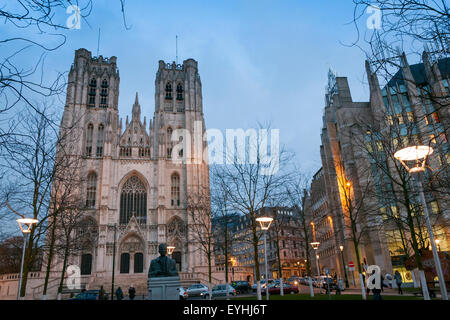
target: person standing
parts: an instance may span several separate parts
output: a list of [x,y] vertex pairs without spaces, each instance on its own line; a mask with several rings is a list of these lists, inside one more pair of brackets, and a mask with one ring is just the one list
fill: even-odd
[[402,283],[402,277],[398,270],[396,270],[395,273],[394,278],[396,282],[396,284],[398,288],[398,293],[402,295],[403,295],[403,292],[401,287]]
[[103,284],[100,288],[98,298],[98,300],[104,300],[105,298],[105,292],[103,286]]
[[120,285],[116,290],[116,296],[117,300],[122,300],[123,298],[123,292],[121,288],[120,289]]
[[129,289],[128,291],[129,293],[129,299],[132,300],[133,300],[135,296],[135,291],[136,293],[134,286],[133,288],[133,284],[132,284]]

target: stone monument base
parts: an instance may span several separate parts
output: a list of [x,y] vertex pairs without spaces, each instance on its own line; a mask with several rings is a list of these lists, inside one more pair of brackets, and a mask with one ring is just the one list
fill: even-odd
[[180,280],[179,276],[173,276],[169,277],[154,277],[148,279],[148,300],[179,300],[179,294]]

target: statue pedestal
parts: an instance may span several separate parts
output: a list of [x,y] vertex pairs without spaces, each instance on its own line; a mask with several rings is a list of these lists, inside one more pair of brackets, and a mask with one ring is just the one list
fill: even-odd
[[154,277],[148,279],[148,300],[179,300],[179,294],[180,280],[179,276],[172,276],[170,277]]

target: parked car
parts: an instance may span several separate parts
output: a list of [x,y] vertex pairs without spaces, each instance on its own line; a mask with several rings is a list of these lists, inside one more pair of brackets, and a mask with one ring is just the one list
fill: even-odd
[[[228,294],[231,296],[235,296],[237,293],[235,288],[234,288],[229,284],[219,284],[221,285],[217,285],[212,288],[212,298],[223,296],[226,296],[227,290],[228,288]],[[201,294],[205,299],[209,299],[209,291],[206,291]]]
[[[299,293],[299,291],[297,287],[295,286],[293,286],[289,283],[283,283],[283,290],[284,294],[290,294]],[[271,286],[269,286],[269,294],[280,294],[281,290],[281,288],[280,284],[275,284]]]
[[251,289],[251,288],[250,284],[246,281],[235,281],[230,285],[232,285],[235,290],[236,288],[236,292],[239,293],[248,293]]
[[207,286],[202,284],[193,284],[186,290],[189,297],[196,297],[201,296],[202,293],[209,290]]
[[179,290],[180,300],[187,300],[189,296],[186,290],[182,287],[180,287]]
[[[99,294],[100,290],[87,290],[78,294],[74,297],[69,300],[99,300]],[[108,300],[109,298],[108,294],[105,293],[104,296],[104,300]]]
[[[262,280],[260,281],[261,285],[261,288],[265,288],[266,286],[266,280]],[[255,292],[256,292],[257,288],[257,284],[255,282],[252,286],[252,291]],[[269,285],[275,281],[275,282],[280,280],[276,280],[270,279],[268,281]]]

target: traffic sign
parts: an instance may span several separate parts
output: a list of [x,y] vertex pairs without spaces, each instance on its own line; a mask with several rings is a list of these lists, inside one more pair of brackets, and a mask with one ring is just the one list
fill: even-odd
[[351,269],[352,267],[353,269],[354,265],[353,261],[349,261],[348,265]]

